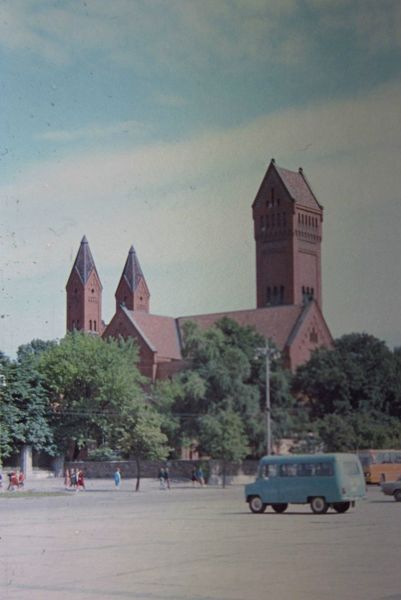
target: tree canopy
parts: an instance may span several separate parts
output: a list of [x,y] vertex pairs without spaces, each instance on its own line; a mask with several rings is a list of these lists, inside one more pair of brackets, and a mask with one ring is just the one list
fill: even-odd
[[68,335],[56,346],[50,348],[40,355],[39,367],[49,399],[52,411],[51,423],[53,428],[55,442],[59,450],[66,453],[71,458],[76,457],[80,449],[91,444],[100,446],[106,445],[113,436],[114,429],[121,424],[121,416],[144,400],[142,384],[145,382],[137,367],[138,355],[137,348],[132,340],[127,341],[110,339],[104,340],[98,337],[75,332]]
[[359,448],[401,446],[401,419],[400,352],[390,352],[385,343],[368,334],[351,333],[335,340],[333,349],[323,348],[315,351],[308,363],[299,367],[293,379],[293,391],[306,408],[310,419],[310,426],[323,442],[326,450],[346,450]]

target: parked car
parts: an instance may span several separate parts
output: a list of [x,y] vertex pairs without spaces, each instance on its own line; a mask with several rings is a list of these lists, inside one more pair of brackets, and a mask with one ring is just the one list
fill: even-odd
[[393,496],[395,501],[400,502],[401,502],[401,475],[397,480],[389,482],[384,482],[380,483],[382,492],[386,495],[391,495]]

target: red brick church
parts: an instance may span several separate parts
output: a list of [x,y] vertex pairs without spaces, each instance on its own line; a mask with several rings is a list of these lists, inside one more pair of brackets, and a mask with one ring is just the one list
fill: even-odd
[[299,365],[307,361],[315,347],[332,345],[332,338],[322,313],[321,270],[321,250],[323,210],[301,168],[296,172],[279,167],[272,158],[252,206],[256,247],[256,286],[257,308],[209,314],[173,317],[155,315],[150,312],[150,293],[135,250],[131,247],[115,294],[116,311],[109,324],[105,325],[102,319],[102,285],[86,237],[82,239],[67,285],[67,331],[80,330],[105,337],[135,337],[140,349],[140,371],[153,380],[165,378],[183,368],[182,349],[182,326],[188,319],[207,329],[225,315],[243,326],[252,326],[266,339],[271,339],[281,351],[287,366],[293,370]]

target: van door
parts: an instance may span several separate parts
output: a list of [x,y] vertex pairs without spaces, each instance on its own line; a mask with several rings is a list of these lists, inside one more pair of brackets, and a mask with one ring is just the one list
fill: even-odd
[[297,464],[290,463],[280,465],[278,476],[279,488],[278,502],[283,503],[294,503],[302,501],[300,490],[300,479],[297,472]]
[[262,500],[267,504],[278,503],[279,499],[279,488],[278,465],[274,464],[263,464],[260,475],[260,480],[262,492]]

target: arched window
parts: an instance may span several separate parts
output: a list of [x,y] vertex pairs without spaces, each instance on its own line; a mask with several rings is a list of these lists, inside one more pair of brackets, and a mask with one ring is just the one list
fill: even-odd
[[94,321],[94,330],[96,333],[97,329],[97,323],[95,319]]
[[271,290],[270,286],[267,287],[267,291],[266,298],[267,298],[266,302],[268,305],[271,304]]
[[92,330],[92,320],[90,320],[89,323],[89,328],[91,332]]

